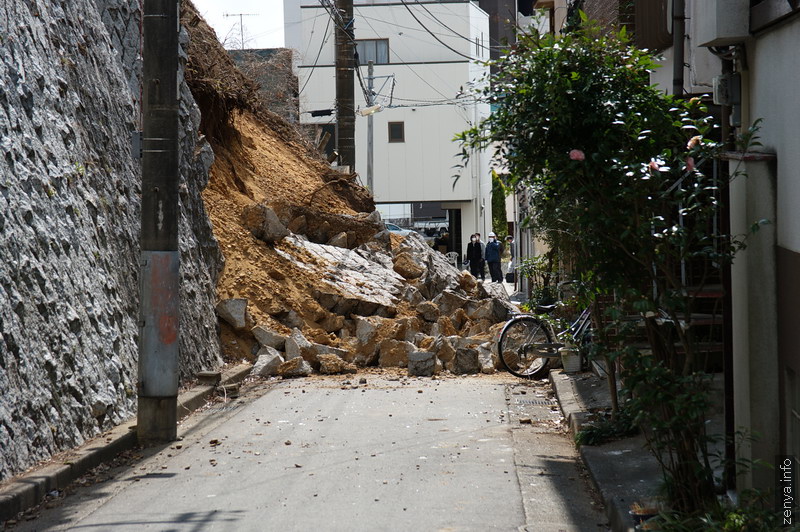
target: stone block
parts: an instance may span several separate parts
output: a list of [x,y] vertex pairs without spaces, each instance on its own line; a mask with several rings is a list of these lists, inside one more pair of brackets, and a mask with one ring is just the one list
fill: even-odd
[[300,357],[297,357],[286,361],[279,366],[278,370],[278,374],[285,378],[304,377],[311,375],[313,371],[312,367],[307,361]]
[[263,203],[246,207],[242,211],[242,222],[251,232],[257,238],[268,243],[274,243],[288,236],[290,232],[281,222],[276,213],[267,205]]
[[406,367],[408,363],[408,354],[417,348],[410,342],[388,339],[381,342],[378,351],[379,355],[378,362],[379,366],[384,367]]
[[420,264],[410,252],[402,252],[395,257],[394,262],[394,271],[401,275],[406,279],[416,279],[422,276],[426,269],[424,264]]
[[353,364],[347,362],[334,354],[320,354],[318,357],[320,364],[320,373],[325,374],[357,373],[357,367]]
[[247,326],[250,320],[247,308],[248,300],[243,298],[224,299],[218,303],[216,307],[217,315],[237,331],[244,330]]
[[258,324],[251,331],[261,347],[270,347],[279,350],[283,350],[285,345],[286,336],[278,333]]
[[285,341],[285,357],[287,361],[298,357],[302,357],[304,352],[307,351],[312,350],[312,343],[304,336],[300,330],[295,328],[290,335]]
[[499,360],[495,353],[492,350],[492,344],[488,342],[478,345],[478,357],[481,368],[481,373],[488,374],[492,374],[496,372],[497,367]]
[[426,321],[432,322],[436,322],[440,315],[439,307],[434,303],[429,301],[425,301],[416,306],[417,311],[421,314]]
[[479,358],[478,350],[473,348],[457,348],[451,371],[455,374],[472,374],[479,373],[482,368]]
[[348,248],[348,236],[347,232],[340,232],[332,237],[327,243],[327,245],[343,248]]
[[272,347],[267,346],[260,349],[258,353],[256,362],[251,370],[251,375],[260,376],[270,376],[277,375],[280,367],[284,363],[284,359],[279,351]]
[[435,374],[437,365],[436,355],[434,353],[427,351],[413,351],[408,354],[408,374],[412,376],[431,376]]

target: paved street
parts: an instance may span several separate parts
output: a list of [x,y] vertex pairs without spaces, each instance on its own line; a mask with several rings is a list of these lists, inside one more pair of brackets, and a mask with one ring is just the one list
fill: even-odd
[[377,373],[252,384],[236,399],[196,412],[181,424],[181,441],[110,472],[115,478],[79,489],[32,521],[21,523],[14,530],[290,530],[488,530],[575,531],[605,530],[605,518],[575,462],[576,450],[558,424],[560,414],[543,385],[524,384],[506,374],[432,380],[402,377],[400,373]]

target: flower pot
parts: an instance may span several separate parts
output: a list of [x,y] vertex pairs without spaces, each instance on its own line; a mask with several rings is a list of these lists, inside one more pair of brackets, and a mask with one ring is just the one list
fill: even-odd
[[562,363],[564,373],[570,374],[579,372],[581,369],[581,356],[579,350],[573,347],[561,347],[559,351]]

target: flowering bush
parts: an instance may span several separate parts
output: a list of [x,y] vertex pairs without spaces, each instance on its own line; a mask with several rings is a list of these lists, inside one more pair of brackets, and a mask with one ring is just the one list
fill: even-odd
[[[636,399],[629,405],[648,438],[649,446],[661,464],[675,507],[686,512],[716,504],[704,425],[709,396],[703,391],[707,378],[696,372],[697,342],[685,326],[695,296],[685,285],[680,266],[689,260],[717,266],[730,262],[742,242],[716,232],[721,182],[703,172],[720,147],[709,138],[715,125],[700,99],[678,100],[649,85],[649,73],[656,66],[651,55],[630,45],[624,31],[609,35],[585,20],[578,29],[564,36],[523,35],[513,50],[498,62],[499,72],[481,93],[497,109],[489,118],[459,136],[464,159],[473,148],[497,147],[494,156],[508,168],[508,185],[526,190],[532,214],[525,222],[575,267],[575,272],[590,288],[587,298],[614,294],[614,305],[607,305],[606,319],[618,319],[633,312],[641,314],[653,354],[644,356],[624,344],[612,344],[598,327],[604,357],[625,356],[625,382]],[[711,272],[706,270],[694,282],[703,285]]]

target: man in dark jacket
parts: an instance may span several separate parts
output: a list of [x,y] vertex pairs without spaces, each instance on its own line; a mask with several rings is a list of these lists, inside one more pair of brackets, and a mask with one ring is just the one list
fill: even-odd
[[467,245],[466,256],[466,260],[469,262],[470,272],[473,276],[477,278],[480,276],[481,280],[485,280],[484,263],[484,251],[483,244],[480,240],[478,234],[473,234],[470,239],[470,243]]
[[501,257],[502,250],[494,232],[489,232],[489,240],[486,246],[485,253],[485,259],[488,264],[491,278],[491,281],[499,283],[502,282]]

